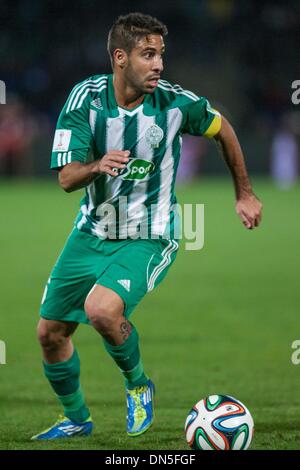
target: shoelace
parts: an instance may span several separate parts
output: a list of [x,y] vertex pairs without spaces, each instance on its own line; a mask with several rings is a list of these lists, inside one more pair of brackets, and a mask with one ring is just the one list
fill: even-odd
[[145,411],[141,403],[141,401],[139,397],[133,397],[136,405],[134,412],[134,417],[139,420],[140,419],[144,418],[145,412]]
[[136,405],[134,411],[134,417],[138,419],[142,419],[145,415],[145,411],[142,404],[141,405],[141,400],[139,395],[143,393],[147,390],[147,386],[141,386],[129,391],[129,393],[132,397]]
[[147,389],[147,386],[143,385],[144,386],[137,387],[132,390],[129,390],[129,394],[133,396],[136,394],[140,394],[144,393]]

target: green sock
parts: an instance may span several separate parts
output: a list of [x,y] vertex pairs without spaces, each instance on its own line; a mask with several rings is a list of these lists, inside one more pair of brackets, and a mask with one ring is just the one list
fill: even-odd
[[144,372],[143,366],[140,355],[139,346],[139,339],[138,334],[134,326],[132,324],[132,330],[129,336],[122,345],[113,346],[104,339],[104,344],[107,351],[114,360],[120,369],[125,379],[125,384],[128,389],[132,389],[139,386],[145,385],[148,379]]
[[80,423],[84,422],[90,415],[89,411],[85,404],[84,396],[81,389],[79,380],[80,374],[80,361],[76,350],[74,349],[72,356],[67,361],[51,364],[43,363],[45,374],[55,392],[57,397],[64,407],[64,415],[74,422]]

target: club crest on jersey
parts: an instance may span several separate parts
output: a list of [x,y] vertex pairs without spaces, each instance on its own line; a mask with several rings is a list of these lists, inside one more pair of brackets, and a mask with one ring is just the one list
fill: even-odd
[[150,173],[152,173],[155,167],[154,163],[146,160],[140,159],[132,159],[127,165],[127,166],[123,174],[121,174],[121,178],[124,180],[142,180],[146,178]]
[[155,124],[150,126],[147,130],[145,134],[147,143],[152,147],[150,148],[158,148],[160,143],[164,136],[164,132],[163,131],[158,125]]

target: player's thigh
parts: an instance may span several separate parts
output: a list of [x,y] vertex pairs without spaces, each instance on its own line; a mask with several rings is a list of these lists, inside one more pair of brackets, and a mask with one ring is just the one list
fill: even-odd
[[101,251],[101,241],[97,240],[96,238],[75,229],[71,234],[51,273],[50,277],[46,285],[41,305],[40,313],[43,318],[50,320],[71,321],[86,323],[89,322],[84,312],[84,303],[86,298],[102,271],[105,270],[105,257]]
[[174,240],[167,240],[163,239],[153,240],[127,240],[123,245],[111,258],[111,262],[102,275],[97,279],[97,283],[111,289],[119,295],[124,303],[124,315],[127,318],[145,295],[148,292],[152,290],[160,284],[166,275],[170,267],[175,260],[178,248],[178,243]]
[[108,317],[112,319],[115,319],[123,315],[124,309],[124,303],[122,298],[113,290],[109,288],[99,284],[95,284],[89,293],[85,301],[84,307],[88,317],[91,321],[97,318],[103,318]]

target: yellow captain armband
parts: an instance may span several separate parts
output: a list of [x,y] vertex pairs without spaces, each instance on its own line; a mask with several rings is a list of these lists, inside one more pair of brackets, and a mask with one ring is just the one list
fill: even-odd
[[213,119],[213,120],[208,128],[204,133],[203,135],[206,137],[211,138],[213,137],[220,131],[222,122],[221,114],[218,111],[214,110],[213,111],[215,115]]

